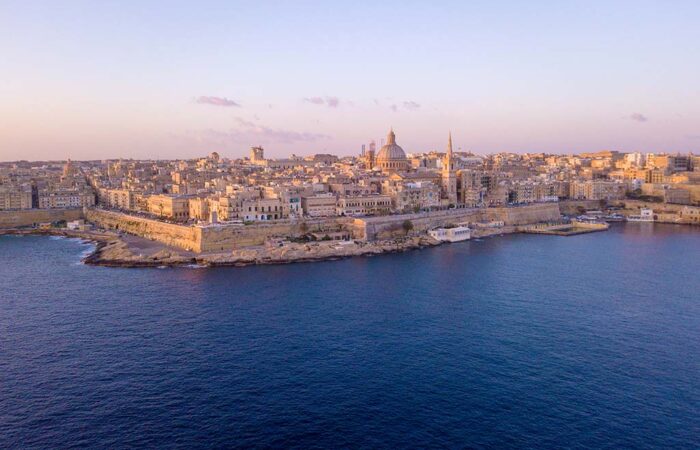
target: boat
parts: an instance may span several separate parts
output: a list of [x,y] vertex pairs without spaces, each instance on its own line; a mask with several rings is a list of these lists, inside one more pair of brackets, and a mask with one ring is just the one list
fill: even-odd
[[604,220],[607,222],[622,222],[626,220],[625,216],[617,213],[612,213],[614,214],[609,214],[604,216]]
[[459,225],[454,227],[440,227],[429,230],[428,234],[435,239],[442,242],[459,242],[471,239],[471,229],[467,226]]

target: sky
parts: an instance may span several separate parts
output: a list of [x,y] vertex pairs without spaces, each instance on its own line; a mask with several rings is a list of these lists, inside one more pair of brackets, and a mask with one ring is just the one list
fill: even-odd
[[655,152],[700,152],[700,1],[399,1],[132,1],[62,1],[0,0],[0,160],[139,158],[190,158],[216,151],[229,158],[246,156],[251,145],[262,145],[270,158],[318,153],[358,154],[362,144],[383,139],[392,126],[398,142],[408,153],[444,149],[450,130],[456,149],[482,154],[506,151],[564,153],[604,150]]

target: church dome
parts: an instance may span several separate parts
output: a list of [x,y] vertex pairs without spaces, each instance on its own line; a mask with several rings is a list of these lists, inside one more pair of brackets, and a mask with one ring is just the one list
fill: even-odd
[[409,166],[409,162],[403,149],[398,144],[397,146],[394,132],[391,130],[387,137],[387,142],[379,151],[376,157],[376,163],[378,167],[385,171],[407,170]]

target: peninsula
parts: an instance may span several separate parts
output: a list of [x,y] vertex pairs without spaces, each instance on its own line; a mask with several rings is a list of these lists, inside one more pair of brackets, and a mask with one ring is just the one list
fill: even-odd
[[0,164],[0,234],[56,234],[96,241],[96,251],[84,261],[89,264],[129,267],[186,265],[233,266],[312,261],[404,251],[440,244],[450,232],[437,232],[458,227],[461,240],[517,232],[564,235],[607,230],[607,222],[630,220],[700,225],[700,156],[684,155],[623,153],[611,151],[573,155],[526,154],[499,154],[484,156],[454,150],[450,134],[444,152],[405,153],[392,129],[378,151],[374,141],[362,146],[358,156],[341,157],[325,154],[268,160],[261,146],[251,148],[248,158],[226,159],[215,153],[193,160],[20,161]]

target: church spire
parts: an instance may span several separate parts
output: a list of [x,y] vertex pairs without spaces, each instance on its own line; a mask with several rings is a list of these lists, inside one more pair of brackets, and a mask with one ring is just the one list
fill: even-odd
[[451,160],[453,151],[452,141],[451,132],[450,130],[448,137],[448,142],[447,155],[450,160]]
[[392,145],[396,143],[395,140],[395,134],[393,130],[393,127],[391,127],[390,131],[387,136],[387,143],[388,145]]

